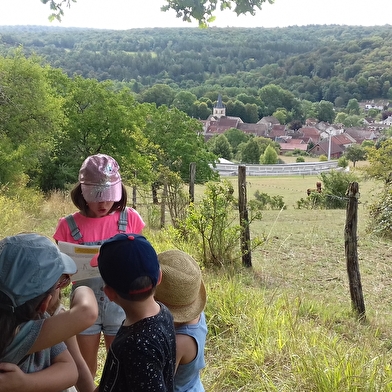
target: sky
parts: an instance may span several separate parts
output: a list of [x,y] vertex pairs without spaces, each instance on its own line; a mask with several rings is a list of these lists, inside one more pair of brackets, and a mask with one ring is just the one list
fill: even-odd
[[[50,13],[49,6],[42,4],[40,0],[0,0],[0,25],[36,25],[108,29],[123,30],[135,28],[158,27],[196,27],[197,23],[191,24],[176,18],[174,11],[168,12],[160,11],[161,6],[165,4],[165,0],[78,0],[65,10],[65,15],[61,23],[57,21],[49,22],[47,17]],[[275,0],[275,4],[263,3],[262,10],[257,10],[255,17],[250,15],[237,17],[235,13],[231,11],[217,12],[216,21],[212,23],[210,27],[283,27],[296,25],[300,26],[312,24],[321,25],[328,24],[374,26],[379,25],[392,24],[392,0]]]

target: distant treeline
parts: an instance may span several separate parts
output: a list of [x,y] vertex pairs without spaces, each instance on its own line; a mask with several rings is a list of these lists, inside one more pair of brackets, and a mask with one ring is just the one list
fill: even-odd
[[217,94],[221,93],[225,101],[241,96],[240,102],[259,105],[254,99],[262,87],[273,84],[291,92],[295,97],[313,102],[330,101],[337,107],[345,107],[351,98],[360,101],[380,98],[389,100],[392,96],[392,31],[391,26],[356,27],[332,25],[312,25],[281,28],[166,28],[132,29],[123,31],[50,27],[12,26],[0,26],[0,54],[6,55],[21,45],[27,56],[37,54],[53,67],[60,68],[70,76],[77,75],[102,81],[109,79],[126,85],[144,100],[143,93],[153,85],[164,84],[176,91],[184,90],[192,93],[201,101],[216,100]]

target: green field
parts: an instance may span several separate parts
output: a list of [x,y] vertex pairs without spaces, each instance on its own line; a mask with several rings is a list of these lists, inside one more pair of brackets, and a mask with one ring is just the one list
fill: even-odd
[[[391,242],[373,236],[368,230],[367,206],[377,197],[377,183],[370,181],[359,181],[361,195],[358,213],[358,256],[367,320],[361,324],[352,311],[345,255],[344,236],[346,210],[305,210],[295,208],[296,201],[306,196],[306,189],[314,186],[318,177],[247,177],[248,200],[252,198],[256,190],[273,195],[282,195],[288,209],[263,211],[261,220],[251,224],[251,237],[264,237],[265,243],[252,252],[252,268],[241,267],[203,270],[208,296],[206,311],[209,332],[206,350],[206,368],[201,375],[207,392],[255,391],[321,391],[325,392],[368,391],[392,391],[391,349],[392,345],[390,296],[392,288],[392,269]],[[35,230],[51,237],[59,217],[75,210],[68,196],[56,192],[42,204],[30,198],[27,205],[19,204],[21,198],[8,201],[0,196],[0,225],[3,236],[25,230]],[[147,227],[144,233],[160,252],[173,246],[161,231]],[[196,186],[197,199],[202,196],[204,187]],[[100,372],[105,358],[103,348],[100,353]],[[139,212],[146,218],[149,212],[141,205]],[[238,178],[228,178],[236,190]]]

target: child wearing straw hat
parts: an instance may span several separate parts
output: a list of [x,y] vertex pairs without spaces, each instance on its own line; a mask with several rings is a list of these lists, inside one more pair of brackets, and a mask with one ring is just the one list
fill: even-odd
[[174,392],[181,392],[191,391],[200,392],[204,391],[199,372],[205,367],[204,352],[207,330],[204,309],[206,302],[206,290],[204,285],[200,268],[196,261],[188,254],[179,250],[169,250],[158,254],[158,257],[162,273],[162,279],[155,292],[155,299],[168,307],[173,316],[176,333],[176,370],[174,382]]

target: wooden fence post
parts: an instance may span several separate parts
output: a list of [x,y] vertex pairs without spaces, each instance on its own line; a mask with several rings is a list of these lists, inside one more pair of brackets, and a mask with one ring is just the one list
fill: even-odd
[[[135,210],[136,209],[137,197],[137,190],[136,185],[133,185],[132,190],[132,206]],[[136,184],[136,180],[137,174],[136,169],[134,172],[134,176],[135,182]]]
[[242,264],[246,267],[252,267],[251,257],[250,242],[250,230],[249,225],[247,205],[246,182],[246,166],[241,164],[238,168],[238,183],[239,205],[240,224],[242,228],[241,233],[241,244]]
[[357,182],[352,182],[347,190],[346,195],[348,199],[346,215],[345,236],[345,251],[347,266],[347,270],[349,281],[351,300],[353,310],[356,312],[360,321],[365,321],[366,317],[365,312],[365,308],[358,262],[357,245],[357,232],[358,210],[359,187]]
[[160,225],[161,229],[165,227],[165,217],[166,207],[168,188],[167,181],[165,178],[164,182],[162,194],[161,199],[161,220]]
[[190,173],[189,192],[189,202],[192,203],[194,202],[194,188],[195,184],[196,168],[196,164],[195,162],[191,162],[190,165]]

